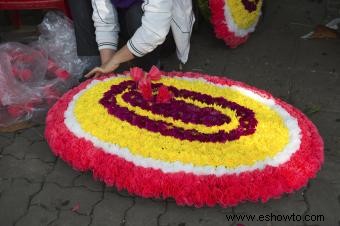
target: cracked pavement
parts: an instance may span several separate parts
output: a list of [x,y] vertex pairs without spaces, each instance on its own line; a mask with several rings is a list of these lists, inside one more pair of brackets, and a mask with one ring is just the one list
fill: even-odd
[[[264,20],[248,43],[236,49],[229,49],[214,38],[211,30],[204,24],[193,35],[190,61],[184,66],[184,70],[227,76],[266,90],[305,111],[318,128],[325,142],[325,163],[317,178],[311,180],[308,186],[294,193],[266,203],[245,203],[232,208],[203,208],[199,209],[177,206],[173,200],[156,200],[133,197],[124,191],[118,191],[114,188],[108,187],[92,178],[91,173],[77,172],[61,160],[53,156],[44,139],[44,125],[11,134],[0,134],[0,226],[7,226],[69,226],[104,226],[108,225],[121,226],[234,226],[279,226],[283,225],[306,226],[340,226],[340,220],[340,65],[340,40],[303,40],[299,37],[310,31],[314,25],[327,21],[324,8],[326,3],[322,1],[269,1]],[[272,214],[297,214],[304,216],[313,214],[324,215],[326,221],[320,222],[248,222],[228,221],[225,215],[240,214]],[[162,60],[166,70],[174,70],[178,67],[175,55]]]

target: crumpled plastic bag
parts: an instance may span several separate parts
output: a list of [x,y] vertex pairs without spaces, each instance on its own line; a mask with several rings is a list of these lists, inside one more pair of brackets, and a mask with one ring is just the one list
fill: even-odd
[[46,14],[42,23],[38,27],[40,34],[38,41],[32,44],[45,50],[47,55],[62,68],[66,69],[74,77],[80,78],[84,70],[88,67],[89,63],[89,59],[84,58],[80,59],[77,55],[77,51],[76,40],[73,26],[72,21],[59,12],[51,11]]
[[48,58],[44,52],[26,45],[18,43],[7,43],[0,46],[0,127],[8,126],[12,124],[32,119],[35,120],[40,120],[47,111],[63,93],[76,83],[69,72],[59,66],[52,60]]
[[41,34],[38,41],[27,45],[11,42],[0,45],[0,127],[5,127],[17,123],[29,120],[39,122],[43,122],[45,114],[52,105],[69,89],[73,86],[77,85],[78,80],[89,63],[81,60],[77,55],[75,37],[72,24],[70,20],[60,14],[53,12],[48,12],[39,28]]

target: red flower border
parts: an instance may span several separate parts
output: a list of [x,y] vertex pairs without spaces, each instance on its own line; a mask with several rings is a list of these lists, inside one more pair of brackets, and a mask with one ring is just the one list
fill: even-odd
[[[323,142],[316,128],[311,121],[298,110],[278,99],[274,100],[297,119],[302,132],[301,148],[294,154],[289,161],[277,167],[266,166],[265,169],[218,177],[212,175],[204,176],[199,176],[182,172],[178,173],[164,173],[160,170],[140,167],[117,156],[106,153],[101,149],[94,147],[92,143],[84,139],[80,139],[68,130],[64,123],[64,114],[73,96],[86,87],[91,79],[65,94],[53,107],[49,112],[46,122],[45,136],[53,152],[76,169],[82,171],[91,170],[96,178],[111,186],[116,186],[118,190],[125,189],[131,194],[147,198],[173,198],[178,205],[185,205],[198,207],[219,205],[223,207],[234,206],[242,202],[249,201],[255,202],[260,201],[265,202],[271,198],[278,198],[285,193],[290,193],[306,185],[309,179],[314,178],[321,167],[324,159],[323,152]],[[173,76],[197,78],[201,77],[216,84],[233,85],[241,86],[251,90],[265,97],[273,98],[271,94],[239,82],[220,77],[209,76],[196,73],[190,73],[170,72],[167,76]]]
[[224,13],[224,9],[225,1],[223,0],[209,0],[209,5],[211,13],[211,23],[213,24],[215,32],[217,38],[224,40],[225,43],[231,48],[235,48],[240,45],[246,42],[249,36],[250,35],[248,35],[244,37],[237,37],[234,32],[230,31],[228,27]]

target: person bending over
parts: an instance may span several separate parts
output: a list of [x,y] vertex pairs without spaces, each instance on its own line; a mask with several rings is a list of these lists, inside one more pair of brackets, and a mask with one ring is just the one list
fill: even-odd
[[[113,72],[123,63],[131,60],[135,58],[139,58],[140,62],[139,66],[146,70],[150,69],[152,65],[159,65],[160,47],[170,35],[172,33],[173,39],[176,45],[178,59],[183,63],[187,63],[190,47],[190,40],[193,24],[195,20],[192,8],[192,0],[96,0],[92,0],[93,14],[92,18],[94,22],[96,40],[100,54],[101,61],[102,65],[91,70],[85,77],[97,77],[103,74]],[[118,42],[119,36],[127,42],[118,51]]]

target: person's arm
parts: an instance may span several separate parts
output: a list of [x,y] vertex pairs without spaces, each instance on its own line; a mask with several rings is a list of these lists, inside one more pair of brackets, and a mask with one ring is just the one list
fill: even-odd
[[131,39],[127,42],[127,46],[131,53],[137,57],[141,57],[153,51],[156,47],[160,45],[165,41],[166,37],[169,32],[171,23],[173,2],[172,0],[149,0],[144,3],[142,7],[144,10],[144,14],[142,18],[142,25],[135,33]]
[[110,48],[106,49],[101,49],[100,52],[100,57],[102,65],[106,64],[114,55],[116,51],[112,49],[108,49]]
[[116,51],[118,46],[118,38],[119,28],[118,17],[117,12],[110,0],[92,0],[93,13],[92,17],[96,31],[95,30],[96,35],[96,39],[100,53],[102,64],[107,63],[112,57]]
[[128,61],[136,57],[141,57],[148,53],[153,51],[156,47],[164,42],[169,31],[172,17],[172,1],[166,0],[150,0],[143,4],[144,14],[142,18],[142,25],[135,33],[132,38],[128,41],[126,45],[115,54],[108,63],[94,69],[85,76],[90,77],[94,75],[96,77],[101,76],[99,75],[112,72],[118,68],[121,63]]

